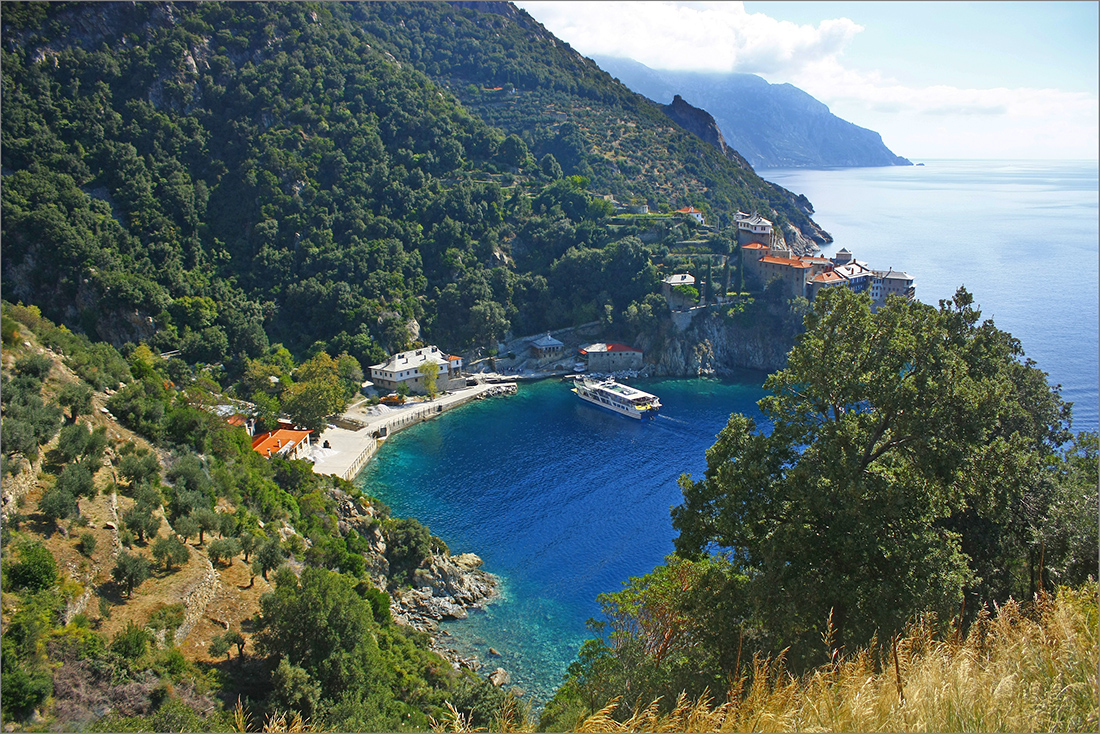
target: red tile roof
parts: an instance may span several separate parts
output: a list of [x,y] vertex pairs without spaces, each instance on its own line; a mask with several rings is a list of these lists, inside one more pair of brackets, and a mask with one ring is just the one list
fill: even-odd
[[759,250],[769,250],[768,246],[758,242],[753,242],[743,246],[742,249]]
[[285,429],[276,429],[256,436],[252,442],[252,448],[266,458],[289,450],[307,439],[311,432]]

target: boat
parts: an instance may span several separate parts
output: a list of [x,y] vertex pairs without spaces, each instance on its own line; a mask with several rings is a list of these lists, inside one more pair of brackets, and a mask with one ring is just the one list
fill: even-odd
[[636,419],[656,417],[661,407],[659,398],[652,394],[619,383],[612,379],[600,380],[582,377],[574,380],[573,392],[583,400],[606,408],[620,414]]

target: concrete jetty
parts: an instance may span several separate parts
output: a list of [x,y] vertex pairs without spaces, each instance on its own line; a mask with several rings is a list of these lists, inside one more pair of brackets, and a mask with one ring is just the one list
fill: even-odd
[[338,418],[330,423],[315,442],[312,452],[314,473],[333,474],[350,481],[374,454],[387,437],[402,429],[435,417],[449,410],[474,400],[493,395],[515,393],[516,382],[505,382],[481,383],[449,392],[432,400],[425,400],[394,407],[381,405],[369,406],[365,400],[356,403]]

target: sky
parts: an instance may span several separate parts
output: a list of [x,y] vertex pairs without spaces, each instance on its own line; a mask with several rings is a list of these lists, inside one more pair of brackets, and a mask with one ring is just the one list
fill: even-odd
[[744,72],[758,74],[772,83],[792,83],[823,102],[839,117],[878,132],[892,152],[913,159],[1097,159],[1100,141],[1100,107],[1098,89],[1100,2],[1083,0],[1067,2],[837,2],[822,1],[706,2],[562,2],[543,0],[516,0],[516,4],[582,54],[629,57],[655,69]]

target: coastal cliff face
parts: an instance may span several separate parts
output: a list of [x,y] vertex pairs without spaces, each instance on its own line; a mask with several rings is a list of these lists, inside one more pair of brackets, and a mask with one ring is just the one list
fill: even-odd
[[738,370],[747,369],[771,372],[783,368],[797,332],[792,322],[799,320],[791,316],[770,315],[756,319],[731,319],[725,316],[720,306],[698,311],[689,325],[681,333],[672,328],[656,337],[640,338],[640,345],[646,353],[647,371],[650,376],[675,377],[723,376]]

